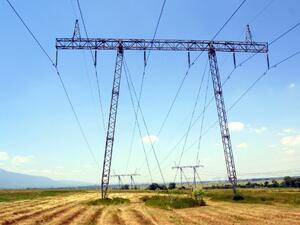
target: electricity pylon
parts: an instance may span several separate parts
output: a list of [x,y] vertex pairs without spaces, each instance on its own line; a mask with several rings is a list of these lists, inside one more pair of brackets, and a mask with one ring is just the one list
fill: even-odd
[[182,187],[183,185],[183,176],[185,176],[184,171],[184,169],[192,169],[193,171],[193,187],[196,188],[197,184],[197,178],[198,178],[200,182],[200,177],[198,172],[197,169],[201,167],[203,167],[203,165],[197,164],[198,165],[193,165],[177,166],[173,166],[172,169],[176,169],[180,171],[180,183]]
[[185,40],[163,39],[125,39],[103,38],[78,38],[76,34],[71,38],[56,38],[56,50],[95,50],[95,55],[98,50],[115,50],[117,53],[114,76],[107,132],[102,175],[101,186],[102,198],[107,198],[107,191],[109,182],[113,148],[117,112],[120,86],[123,57],[124,51],[130,50],[151,51],[175,51],[198,52],[206,51],[208,54],[216,104],[223,147],[228,178],[232,186],[234,194],[236,196],[237,178],[228,123],[222,88],[220,75],[218,67],[216,52],[228,52],[233,53],[235,62],[235,53],[268,53],[268,42],[240,41],[226,41],[204,40]]
[[132,174],[115,174],[110,176],[113,177],[117,177],[119,182],[119,188],[121,189],[122,180],[121,177],[130,177],[130,189],[135,189],[136,187],[136,185],[134,179],[135,176],[140,176],[140,174],[134,173]]

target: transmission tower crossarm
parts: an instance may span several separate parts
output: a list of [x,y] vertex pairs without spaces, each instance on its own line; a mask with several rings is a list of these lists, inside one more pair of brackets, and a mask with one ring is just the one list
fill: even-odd
[[102,198],[107,198],[107,192],[109,184],[111,165],[113,148],[115,131],[118,104],[120,87],[122,67],[123,63],[123,53],[124,53],[122,45],[120,44],[117,50],[116,62],[115,67],[114,75],[112,92],[110,108],[108,126],[106,138],[103,167],[101,184]]
[[137,176],[140,176],[140,174],[134,173],[132,174],[115,174],[110,176],[113,177],[120,177],[118,176],[123,177]]
[[190,168],[199,168],[204,166],[202,165],[194,165],[190,166],[173,166],[172,169],[178,169],[183,168],[181,169]]
[[92,50],[117,50],[119,45],[122,45],[124,50],[141,50],[145,51],[147,50],[151,51],[155,50],[160,51],[209,51],[210,45],[214,45],[215,51],[228,52],[238,52],[261,53],[268,53],[268,43],[266,42],[233,41],[222,41],[200,40],[186,40],[164,39],[124,39],[102,38],[56,38],[56,49],[73,50],[87,49]]

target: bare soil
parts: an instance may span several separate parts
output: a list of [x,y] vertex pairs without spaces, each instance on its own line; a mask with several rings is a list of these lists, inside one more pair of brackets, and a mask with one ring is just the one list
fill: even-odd
[[64,196],[56,196],[37,199],[11,202],[4,202],[0,203],[0,224],[5,225],[19,224],[26,225],[49,224],[54,225],[59,224],[63,225],[68,224],[93,225],[99,224],[104,225],[197,225],[230,225],[235,224],[260,225],[268,224],[273,225],[300,225],[300,208],[280,205],[271,205],[249,204],[222,202],[217,202],[206,199],[208,206],[201,207],[171,210],[167,210],[147,207],[139,198],[147,194],[145,193],[113,193],[109,197],[121,197],[130,199],[130,204],[121,205],[101,206],[102,205],[93,206],[86,204],[89,201],[97,199],[100,193],[94,192],[85,192]]

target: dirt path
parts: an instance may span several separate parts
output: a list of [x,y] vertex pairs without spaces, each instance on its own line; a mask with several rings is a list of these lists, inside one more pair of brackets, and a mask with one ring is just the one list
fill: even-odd
[[146,194],[140,193],[120,193],[112,194],[111,197],[123,197],[131,199],[131,203],[127,205],[105,206],[91,206],[85,203],[98,197],[98,193],[93,192],[89,193],[77,193],[73,195],[42,198],[29,201],[24,201],[5,203],[0,203],[0,225],[12,225],[16,224],[27,225],[63,225],[68,224],[91,225],[194,225],[229,225],[233,224],[237,225],[241,224],[254,225],[270,224],[271,225],[300,225],[300,208],[295,208],[280,206],[261,205],[218,202],[212,202],[208,201],[208,206],[204,207],[173,210],[168,210],[146,207],[139,198]]

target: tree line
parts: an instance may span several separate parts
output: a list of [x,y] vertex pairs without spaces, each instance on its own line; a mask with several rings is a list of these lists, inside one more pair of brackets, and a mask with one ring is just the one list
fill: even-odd
[[[295,177],[285,176],[281,182],[274,179],[270,182],[268,181],[257,183],[259,182],[250,182],[250,181],[244,184],[237,184],[238,188],[257,188],[261,187],[270,188],[300,188],[300,177]],[[206,189],[216,189],[231,188],[231,185],[227,184],[223,184],[221,185],[213,185],[209,187],[206,187]]]

